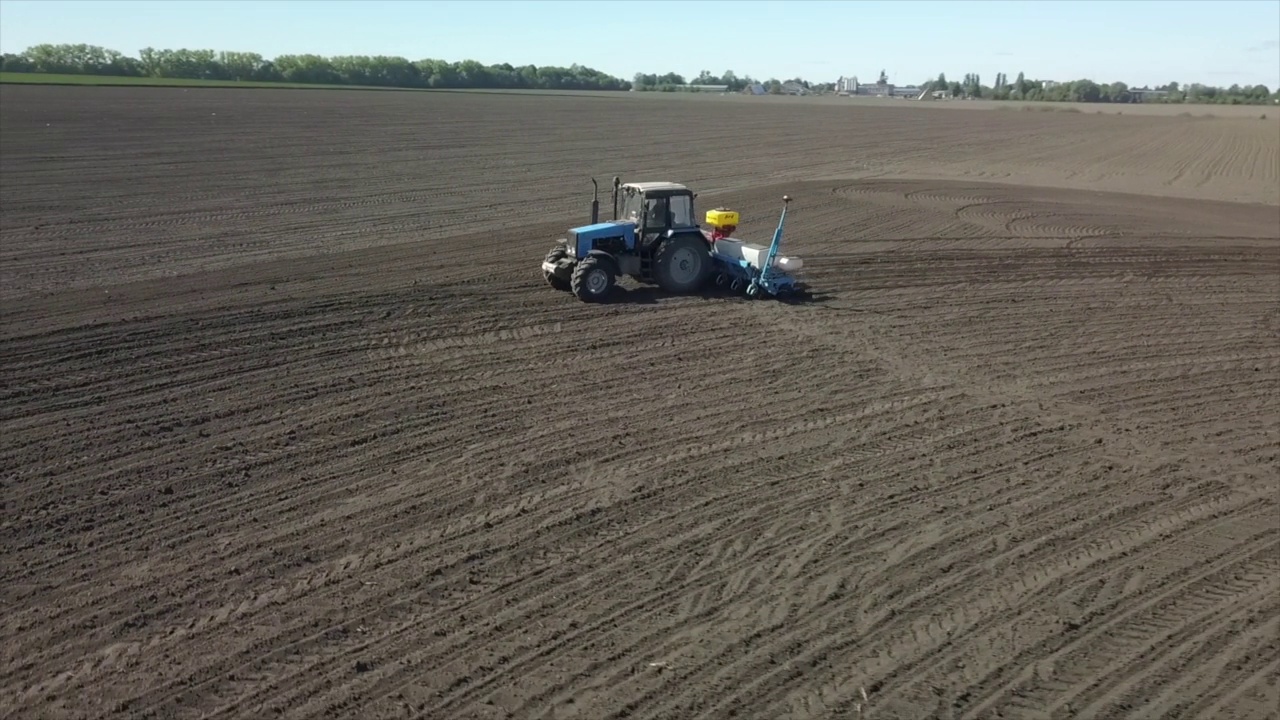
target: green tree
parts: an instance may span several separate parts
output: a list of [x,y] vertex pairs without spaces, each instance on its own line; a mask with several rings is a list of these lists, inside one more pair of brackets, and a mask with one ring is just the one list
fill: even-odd
[[24,55],[11,53],[4,53],[0,58],[0,72],[5,72],[26,73],[35,72],[34,67],[29,58]]

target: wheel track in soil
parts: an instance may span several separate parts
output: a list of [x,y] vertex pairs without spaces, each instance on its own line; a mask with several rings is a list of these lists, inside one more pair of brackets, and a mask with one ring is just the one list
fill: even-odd
[[713,447],[712,449],[708,449],[710,450],[714,450]]
[[[942,164],[900,141],[866,151],[856,170],[865,180],[777,186],[798,171],[779,167],[770,186],[729,178],[766,165],[764,156],[706,165],[694,184],[719,188],[714,203],[746,208],[752,240],[768,240],[778,195],[794,194],[790,243],[829,298],[813,309],[697,297],[588,308],[544,287],[535,269],[473,252],[483,242],[539,257],[561,224],[527,228],[508,200],[519,186],[588,175],[577,151],[590,146],[636,162],[645,144],[612,145],[584,130],[575,150],[552,138],[531,156],[475,141],[502,123],[473,123],[444,103],[441,126],[470,139],[451,147],[423,142],[411,121],[384,126],[386,138],[307,158],[302,137],[260,155],[275,167],[276,186],[238,192],[232,172],[251,156],[241,148],[199,177],[171,146],[154,145],[129,197],[105,180],[142,134],[111,134],[89,164],[11,158],[41,143],[4,111],[6,165],[32,181],[4,187],[6,244],[23,249],[0,260],[25,302],[5,322],[3,499],[8,516],[0,532],[16,559],[0,568],[6,602],[3,713],[71,717],[119,708],[131,715],[486,717],[719,717],[761,709],[795,719],[845,713],[1019,715],[1089,703],[1108,711],[1146,702],[1184,716],[1215,708],[1245,713],[1276,659],[1262,644],[1274,628],[1274,482],[1268,479],[1280,442],[1267,420],[1280,411],[1271,288],[1280,240],[1274,209],[995,184],[966,148]],[[923,136],[945,138],[960,117],[977,154],[1031,153],[1001,173],[1022,180],[1068,170],[1106,185],[1164,171],[1179,192],[1215,172],[1225,193],[1245,178],[1274,178],[1259,127],[1160,120],[1187,144],[1228,151],[1209,165],[1171,156],[1137,170],[1088,150],[1076,165],[1056,155],[1087,122],[1095,139],[1151,141],[1137,119],[942,112],[911,115]],[[330,101],[299,93],[300,120],[339,138],[344,114],[304,115]],[[792,111],[767,107],[731,121],[761,137]],[[554,128],[582,118],[551,102],[531,111],[529,123]],[[670,146],[696,148],[703,134],[691,104]],[[255,94],[236,113],[215,108],[239,132],[266,112]],[[673,395],[651,375],[660,367],[686,367],[696,377]],[[874,177],[929,166],[983,182]],[[98,187],[60,205],[46,199],[60,162],[69,188]],[[787,156],[803,164],[813,123],[802,119]],[[580,215],[574,191],[555,189],[547,207]],[[790,349],[786,355],[740,340],[751,328]],[[1159,614],[1169,599],[1186,598],[1171,610],[1194,622],[1176,626]],[[112,274],[109,300],[78,290]],[[824,156],[811,171],[837,178],[840,162]],[[86,262],[66,273],[70,260],[42,259],[57,247]],[[633,106],[592,100],[605,118]],[[433,255],[390,240],[411,232]],[[372,99],[375,114],[412,99]],[[186,274],[168,281],[154,274],[164,264]],[[433,160],[430,184],[412,164]],[[865,115],[889,128],[900,116]]]
[[[775,583],[781,580],[797,580],[796,573],[800,571],[805,564],[804,557],[812,554],[814,547],[826,538],[819,537],[796,543],[796,539],[789,539],[781,546],[798,548],[787,554],[789,559],[782,561],[785,569],[781,578],[775,570],[764,571],[765,577],[754,577],[750,574],[735,572],[736,566],[725,568],[720,572],[729,576],[728,585],[721,585],[717,583],[703,589],[693,607],[680,615],[697,617],[707,612],[705,606],[710,604],[713,609],[723,606],[735,598],[735,590],[739,592],[744,588],[761,584]],[[857,524],[889,508],[877,506],[852,516],[842,521]],[[799,508],[811,517],[814,510],[807,508]],[[701,582],[707,578],[695,577],[689,580]],[[754,612],[748,608],[747,613]],[[447,708],[436,708],[442,710]]]
[[[1207,588],[1199,588],[1177,601],[1177,610],[1161,617],[1147,618],[1145,626],[1132,633],[1142,638],[1142,653],[1129,659],[1125,665],[1113,664],[1107,668],[1128,673],[1144,682],[1151,683],[1150,675],[1164,669],[1172,656],[1193,644],[1204,642],[1206,634],[1235,635],[1234,628],[1228,630],[1223,626],[1240,624],[1238,618],[1221,618],[1223,610],[1240,611],[1247,608],[1250,612],[1263,609],[1271,616],[1280,608],[1273,598],[1278,585],[1275,579],[1276,565],[1272,562],[1249,567],[1249,572],[1235,575],[1234,581],[1220,580]],[[1082,713],[1102,712],[1110,707],[1120,711],[1132,707],[1136,695],[1161,689],[1161,684],[1124,690],[1119,686],[1129,684],[1112,680],[1101,687],[1076,688],[1077,693],[1089,691],[1099,692],[1101,696],[1084,706]],[[1274,557],[1273,547],[1266,550]],[[1071,702],[1060,698],[1059,704]]]
[[[1125,586],[1126,591],[1108,603],[1080,609],[1078,617],[1063,620],[1070,639],[1064,643],[1063,632],[1046,636],[1039,644],[1027,648],[976,683],[978,689],[988,686],[965,711],[963,717],[982,717],[991,711],[993,703],[1040,675],[1044,665],[1057,670],[1051,673],[1052,684],[1031,695],[1028,706],[1034,701],[1052,703],[1050,711],[1068,706],[1078,694],[1094,692],[1095,688],[1084,685],[1106,677],[1101,669],[1089,664],[1089,660],[1109,662],[1116,656],[1087,644],[1095,641],[1115,644],[1113,651],[1124,651],[1129,643],[1108,633],[1160,612],[1163,605],[1190,595],[1212,593],[1216,585],[1213,578],[1232,572],[1239,566],[1259,567],[1267,565],[1266,555],[1273,554],[1277,542],[1275,533],[1266,529],[1264,516],[1253,520],[1262,529],[1243,550],[1232,544],[1210,560],[1208,569],[1193,567],[1184,559],[1168,551],[1150,552],[1145,556],[1152,559],[1171,558],[1177,563],[1173,572],[1160,578],[1157,592]],[[1193,541],[1199,536],[1222,531],[1227,522],[1221,520],[1200,532],[1178,537],[1179,544],[1189,543],[1192,549],[1199,549]],[[1070,630],[1077,625],[1087,628],[1083,634]],[[1095,617],[1107,617],[1101,624],[1088,622]],[[1006,678],[1001,685],[991,686],[1002,674]],[[1255,549],[1242,559],[1239,555],[1249,548]],[[1155,580],[1148,572],[1144,577],[1149,583]],[[1261,588],[1255,582],[1249,591]]]
[[[1273,679],[1280,668],[1280,658],[1276,658],[1239,682],[1236,686],[1218,695],[1208,694],[1202,695],[1183,712],[1178,712],[1185,703],[1180,703],[1173,708],[1174,717],[1190,717],[1218,716],[1234,703],[1238,702],[1248,693],[1256,691],[1257,686],[1269,686],[1263,700],[1257,702],[1252,711],[1261,714],[1276,706],[1278,698],[1274,683],[1267,684],[1269,679]],[[1210,685],[1213,690],[1219,690],[1229,685],[1214,682]],[[1242,710],[1240,714],[1245,714],[1251,710]],[[1272,648],[1270,653],[1275,654]]]
[[[885,638],[877,638],[887,642],[881,656],[891,658],[896,670],[892,676],[875,684],[878,693],[928,697],[923,688],[941,688],[949,685],[946,670],[959,667],[970,673],[977,662],[990,661],[980,655],[975,658],[975,647],[993,647],[1000,641],[1017,635],[1023,642],[1027,641],[1028,627],[1049,634],[1053,629],[1038,628],[1028,612],[1043,612],[1038,610],[1006,615],[1004,609],[1023,603],[1043,607],[1066,582],[1087,582],[1087,577],[1073,577],[1069,572],[1058,576],[1053,569],[1044,573],[1053,580],[1028,594],[1029,587],[1011,585],[983,586],[981,591],[961,600],[953,600],[946,593],[939,597],[939,603],[945,610]],[[857,701],[856,684],[846,684],[843,692],[827,690],[823,702],[835,712],[848,712],[850,704]],[[965,691],[948,689],[948,694],[960,708],[974,688],[982,688],[981,680],[970,679]],[[812,661],[803,656],[797,662],[829,666],[842,664],[822,657]],[[1016,659],[991,671],[1002,672],[1010,666],[1020,669],[1025,666]],[[1160,550],[1140,545],[1143,557],[1159,556]],[[1078,567],[1078,563],[1070,560],[1054,568]],[[874,670],[861,669],[860,673],[875,676]],[[997,697],[1007,692],[1009,688],[1000,688]],[[985,717],[980,710],[974,717]]]

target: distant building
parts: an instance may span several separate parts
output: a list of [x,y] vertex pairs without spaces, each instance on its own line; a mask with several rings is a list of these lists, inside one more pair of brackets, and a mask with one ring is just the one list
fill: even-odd
[[1129,88],[1129,93],[1133,102],[1138,103],[1144,102],[1148,100],[1159,100],[1167,98],[1170,93],[1166,90],[1156,90],[1145,88]]
[[763,84],[759,83],[754,83],[748,87],[748,92],[752,95],[761,95],[768,94]]
[[782,84],[782,90],[784,94],[793,95],[804,95],[808,94],[808,89],[804,87],[801,83],[790,81]]
[[726,92],[728,89],[728,85],[709,85],[688,84],[680,86],[682,90],[704,92]]
[[851,96],[919,98],[922,92],[922,88],[915,86],[907,86],[899,87],[890,83],[880,84],[859,84],[857,77],[848,77],[842,76],[835,82],[835,91],[840,94],[846,94]]

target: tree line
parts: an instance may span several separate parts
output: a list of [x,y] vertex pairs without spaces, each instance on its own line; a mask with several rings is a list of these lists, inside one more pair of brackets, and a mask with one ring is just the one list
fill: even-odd
[[[270,60],[257,53],[204,50],[143,48],[135,58],[100,46],[81,44],[40,44],[18,54],[6,53],[0,56],[0,71],[8,72],[298,83],[410,88],[679,91],[693,85],[724,86],[728,92],[740,92],[757,83],[771,94],[781,94],[784,85],[793,83],[817,93],[834,91],[834,83],[813,83],[800,78],[759,80],[728,70],[717,76],[705,70],[691,80],[678,73],[637,73],[630,82],[578,64],[567,67],[500,64],[488,65],[472,60],[453,62],[436,59],[409,60],[398,56],[358,56],[282,55]],[[1003,72],[997,74],[994,85],[984,85],[977,73],[967,73],[961,81],[948,81],[944,73],[921,84],[921,90],[945,90],[953,96],[1003,100],[1127,103],[1137,98],[1124,82],[1100,83],[1085,79],[1057,83],[1026,79],[1022,72],[1011,83]],[[1273,103],[1280,98],[1280,88],[1273,92],[1265,85],[1218,87],[1174,82],[1152,89],[1165,92],[1163,96],[1144,97],[1143,102],[1242,104]],[[888,83],[882,70],[878,84]]]
[[650,73],[637,73],[631,83],[632,88],[638,91],[672,92],[681,91],[699,91],[698,86],[724,86],[728,92],[740,92],[754,85],[759,85],[769,94],[782,94],[784,85],[793,84],[815,92],[834,92],[835,83],[815,83],[798,77],[786,80],[771,78],[767,80],[758,80],[749,76],[739,76],[730,69],[718,76],[704,69],[698,76],[688,80],[683,75],[676,73],[668,73],[661,75]]
[[[983,85],[978,73],[967,74],[962,82],[948,82],[944,73],[920,86],[933,91],[945,90],[953,96],[1005,100],[1101,103],[1129,103],[1139,100],[1133,90],[1125,82],[1100,83],[1087,79],[1059,82],[1028,80],[1022,72],[1011,83],[1005,74],[998,73],[994,84],[990,86]],[[1233,85],[1227,88],[1195,84],[1183,86],[1175,81],[1155,88],[1140,88],[1145,91],[1154,90],[1165,94],[1142,97],[1141,102],[1211,104],[1271,104],[1280,98],[1280,88],[1273,92],[1265,85]]]
[[[1087,79],[1059,82],[1029,80],[1020,72],[1012,83],[1006,74],[998,72],[992,85],[983,84],[979,73],[967,73],[960,81],[950,81],[944,73],[917,86],[922,90],[945,91],[954,97],[1006,100],[1065,102],[1130,103],[1139,99],[1124,82],[1100,83]],[[795,84],[816,92],[834,92],[834,83],[813,83],[799,78],[783,81],[772,79],[760,81],[748,76],[740,76],[730,70],[718,76],[704,70],[697,77],[689,80],[677,73],[658,74],[637,72],[630,85],[637,90],[671,92],[691,89],[690,86],[724,86],[728,92],[738,92],[758,83],[767,93],[780,94],[785,84]],[[1265,85],[1218,87],[1195,84],[1184,86],[1174,82],[1150,90],[1165,91],[1165,96],[1143,96],[1142,102],[1213,104],[1268,104],[1280,99],[1280,87],[1274,93]],[[875,84],[889,85],[888,77],[882,70]]]
[[631,83],[578,64],[568,67],[498,64],[489,66],[473,60],[454,62],[435,59],[411,60],[396,56],[358,56],[282,55],[270,60],[257,53],[204,50],[143,48],[136,59],[114,50],[83,44],[45,44],[32,46],[22,53],[0,55],[0,71],[8,72],[186,79],[271,82],[413,88],[585,90],[629,90]]

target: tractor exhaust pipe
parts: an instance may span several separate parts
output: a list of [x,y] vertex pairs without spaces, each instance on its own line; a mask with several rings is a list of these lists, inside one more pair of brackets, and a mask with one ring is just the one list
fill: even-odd
[[593,198],[591,208],[591,224],[598,224],[599,218],[598,183],[594,178],[590,178],[593,184]]
[[613,217],[614,222],[618,220],[618,194],[621,182],[619,176],[614,176],[613,180],[612,195]]

